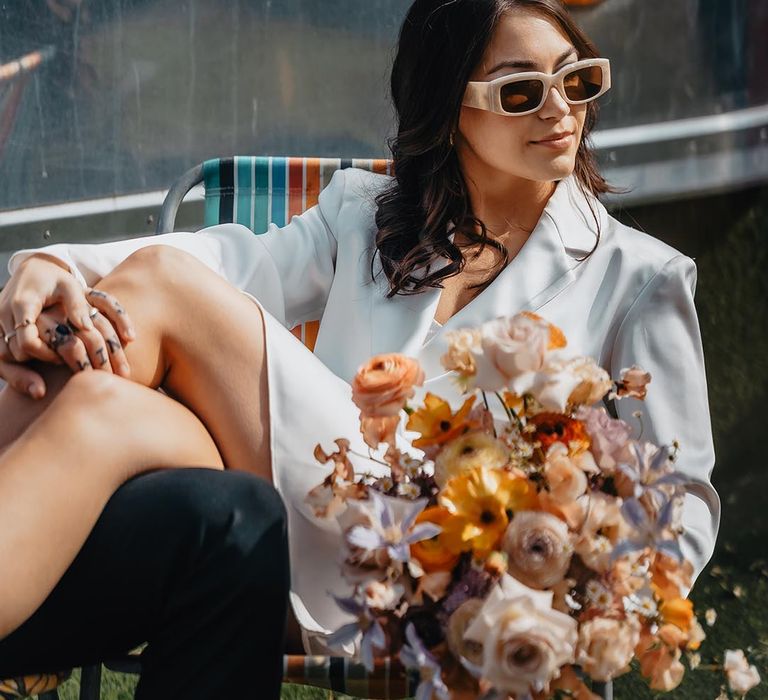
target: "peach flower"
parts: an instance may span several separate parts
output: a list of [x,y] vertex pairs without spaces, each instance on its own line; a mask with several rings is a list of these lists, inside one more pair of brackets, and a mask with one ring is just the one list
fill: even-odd
[[425,375],[417,361],[398,353],[376,355],[360,367],[352,382],[352,399],[361,411],[361,430],[366,444],[376,449],[382,441],[394,447],[396,427],[399,421],[399,413],[404,407],[408,399],[414,396],[414,387],[423,385]]
[[663,599],[669,599],[684,595],[690,590],[692,584],[693,570],[693,565],[687,560],[680,562],[664,554],[657,552],[653,556],[650,566],[650,570],[652,585],[656,593]]
[[567,524],[548,512],[522,511],[515,513],[502,539],[501,549],[508,555],[508,572],[522,583],[536,589],[543,589],[555,585],[563,579],[571,561],[573,550]]
[[613,385],[611,378],[605,370],[595,363],[594,359],[587,357],[576,357],[566,363],[566,369],[579,378],[579,382],[572,391],[568,399],[568,404],[591,405],[602,399],[611,389]]
[[582,680],[581,680],[572,666],[568,665],[563,667],[559,678],[552,683],[549,690],[551,692],[544,694],[540,697],[536,695],[534,700],[543,700],[550,697],[550,693],[556,691],[560,690],[566,693],[565,697],[575,700],[601,700],[601,696],[591,692]]
[[724,669],[726,673],[729,685],[732,691],[743,695],[760,683],[760,676],[755,666],[749,664],[742,650],[726,650],[725,655]]
[[575,550],[587,566],[598,572],[606,572],[612,567],[611,556],[614,544],[628,534],[628,526],[621,513],[621,499],[612,497],[606,494],[598,492],[589,495],[589,500],[587,508],[587,515],[575,544]]
[[371,417],[397,416],[406,403],[414,394],[414,387],[422,385],[425,377],[424,373],[417,361],[398,353],[376,355],[360,367],[352,382],[353,400],[363,415]]
[[651,374],[634,364],[632,367],[622,369],[620,375],[620,380],[617,384],[616,396],[619,398],[630,397],[641,400],[645,399],[647,392],[647,386],[651,380]]
[[549,495],[552,500],[558,503],[570,503],[585,493],[588,484],[585,472],[575,464],[568,454],[568,449],[563,443],[554,443],[547,452],[544,467],[544,472],[549,488]]
[[477,373],[477,366],[475,356],[481,353],[481,330],[474,329],[462,329],[446,332],[444,337],[448,344],[448,350],[441,358],[441,363],[446,370],[457,372],[461,378],[467,379]]
[[591,678],[601,681],[608,681],[627,671],[640,637],[640,625],[636,618],[631,616],[624,620],[597,617],[582,623],[579,632],[579,644],[576,658],[577,662]]
[[635,653],[640,663],[640,671],[649,681],[650,688],[656,690],[669,691],[678,686],[682,679],[685,671],[684,667],[680,661],[681,653],[679,645],[684,642],[684,635],[675,625],[664,625],[655,636],[647,630],[643,630]]

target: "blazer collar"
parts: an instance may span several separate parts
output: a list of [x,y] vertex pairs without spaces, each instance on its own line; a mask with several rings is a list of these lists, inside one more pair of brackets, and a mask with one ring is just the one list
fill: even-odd
[[439,340],[445,330],[474,326],[497,316],[513,314],[523,310],[535,311],[564,290],[574,279],[582,258],[593,249],[596,239],[595,216],[603,229],[607,220],[606,210],[595,198],[582,193],[574,177],[570,176],[559,182],[531,235],[518,253],[497,277],[492,284],[450,319],[425,346],[424,340],[432,323],[442,289],[430,289],[416,295],[386,298],[386,280],[381,272],[377,278],[377,290],[372,296],[371,321],[371,346],[373,354],[398,351],[411,356],[418,356],[428,377],[442,373],[438,355],[444,351]]

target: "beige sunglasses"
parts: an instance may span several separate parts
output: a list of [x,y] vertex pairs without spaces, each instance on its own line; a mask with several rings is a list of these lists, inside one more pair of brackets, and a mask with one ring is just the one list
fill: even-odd
[[535,72],[527,72],[507,75],[490,81],[474,81],[468,82],[463,101],[463,105],[509,116],[521,116],[531,114],[539,110],[543,106],[552,87],[556,87],[565,101],[573,105],[587,103],[597,98],[611,88],[610,63],[608,58],[597,58],[578,61],[565,66],[554,74]]

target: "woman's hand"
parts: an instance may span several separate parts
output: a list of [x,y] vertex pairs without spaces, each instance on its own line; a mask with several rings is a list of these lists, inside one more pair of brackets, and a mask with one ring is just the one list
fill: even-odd
[[[63,306],[59,304],[48,308],[41,312],[36,323],[39,337],[43,339],[47,346],[56,353],[59,363],[63,362],[74,372],[90,369],[99,369],[130,378],[130,368],[120,340],[106,313],[102,313],[95,304],[89,313],[93,326],[93,330],[79,330],[69,320]],[[88,298],[93,300],[102,307],[109,308],[113,313],[118,314],[119,304],[114,298],[97,290],[89,290]],[[125,311],[120,311],[118,315],[124,315]]]
[[[0,294],[0,377],[20,391],[35,398],[41,398],[45,392],[45,385],[39,374],[20,364],[35,359],[57,364],[65,362],[76,372],[82,365],[108,369],[124,376],[129,376],[129,368],[121,347],[135,338],[130,319],[116,299],[98,290],[85,290],[72,275],[58,260],[42,255],[34,255],[21,264]],[[63,328],[57,336],[54,331],[60,320],[65,322],[74,338],[66,344],[61,357],[51,346],[61,347]],[[101,362],[104,351],[109,362]],[[50,313],[41,318],[44,308]]]

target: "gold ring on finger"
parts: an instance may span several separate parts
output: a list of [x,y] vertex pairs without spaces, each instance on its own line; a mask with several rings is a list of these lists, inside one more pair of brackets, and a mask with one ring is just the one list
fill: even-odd
[[10,340],[15,336],[16,336],[17,332],[16,330],[4,334],[3,337],[4,342],[8,345]]
[[89,311],[89,318],[93,319],[94,317],[100,313],[99,309],[98,309],[94,307]]

